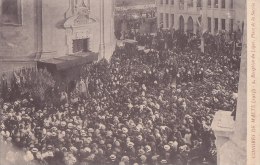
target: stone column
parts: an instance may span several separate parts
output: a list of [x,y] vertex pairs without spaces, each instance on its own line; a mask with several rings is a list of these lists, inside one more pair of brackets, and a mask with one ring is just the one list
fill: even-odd
[[213,16],[212,18],[211,16],[211,33],[214,34],[215,25],[214,21],[215,21]]
[[160,24],[161,16],[159,11],[157,11],[157,27],[160,28]]
[[197,24],[196,21],[197,23],[196,19],[197,19],[196,17],[193,21],[193,33],[196,34],[197,30]]
[[100,0],[100,44],[99,48],[100,46],[99,51],[99,60],[103,58],[104,58],[105,54],[105,50],[104,35],[104,27],[105,29],[104,24],[104,0]]
[[166,25],[166,13],[163,13],[163,28],[167,28]]
[[220,17],[219,19],[218,17],[218,31],[222,30],[221,22],[222,22]]
[[228,17],[226,20],[226,31],[229,31],[230,29],[230,19]]
[[169,28],[171,29],[173,24],[172,23],[172,17],[171,12],[167,14],[169,14]]

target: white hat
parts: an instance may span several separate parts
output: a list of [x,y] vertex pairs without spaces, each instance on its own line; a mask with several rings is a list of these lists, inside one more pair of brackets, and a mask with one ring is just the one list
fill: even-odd
[[127,145],[128,147],[132,148],[134,145],[134,143],[132,142],[128,142]]
[[137,138],[140,142],[143,138],[142,135],[138,135]]
[[32,153],[34,153],[38,152],[38,149],[36,148],[32,148]]
[[164,145],[164,147],[165,151],[169,151],[170,150],[170,146],[168,145]]
[[128,129],[124,127],[122,129],[123,134],[124,133],[128,133]]
[[148,145],[145,146],[146,152],[150,152],[151,151],[151,147]]
[[113,153],[110,157],[110,158],[113,162],[116,158],[116,157]]

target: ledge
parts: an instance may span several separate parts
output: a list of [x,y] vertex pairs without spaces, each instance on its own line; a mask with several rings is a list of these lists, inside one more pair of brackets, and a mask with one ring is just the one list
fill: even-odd
[[234,132],[235,121],[234,121],[232,116],[231,115],[232,112],[228,111],[224,111],[220,110],[221,111],[216,112],[215,116],[213,120],[212,125],[211,125],[213,130],[217,136],[221,136],[230,138],[233,134]]

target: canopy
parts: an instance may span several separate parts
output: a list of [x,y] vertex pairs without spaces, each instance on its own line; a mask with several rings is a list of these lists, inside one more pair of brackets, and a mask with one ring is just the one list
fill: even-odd
[[37,67],[40,68],[46,68],[51,71],[59,71],[64,70],[78,66],[85,64],[91,63],[98,60],[98,55],[97,53],[89,52],[81,52],[83,53],[78,53],[74,55],[68,55],[51,59],[41,60],[37,62]]

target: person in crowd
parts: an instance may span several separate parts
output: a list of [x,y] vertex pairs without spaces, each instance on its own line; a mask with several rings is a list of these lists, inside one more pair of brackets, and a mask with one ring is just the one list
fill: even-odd
[[[231,51],[232,47],[227,47],[223,49],[207,51],[203,53],[195,46],[186,46],[186,41],[175,38],[186,34],[180,33],[173,38],[177,43],[167,48],[160,46],[138,51],[138,47],[126,48],[117,48],[109,62],[104,59],[91,65],[85,72],[86,77],[82,77],[77,82],[76,88],[71,91],[68,98],[66,91],[60,91],[61,95],[53,95],[58,103],[39,107],[32,97],[14,99],[5,99],[0,108],[4,118],[0,122],[0,142],[5,146],[12,145],[21,150],[21,156],[11,157],[12,150],[6,152],[6,159],[11,164],[17,161],[32,164],[53,165],[51,164],[86,165],[104,164],[111,165],[128,165],[137,164],[142,165],[175,164],[182,165],[191,164],[196,161],[200,164],[216,164],[216,150],[214,133],[210,126],[215,112],[219,109],[234,111],[236,102],[236,97],[239,74],[240,53]],[[169,33],[159,32],[152,41],[151,36],[139,36],[139,43],[145,43],[146,39],[151,40],[151,45],[159,45],[162,39]],[[207,46],[215,45],[211,41],[207,40]],[[6,90],[7,86],[3,83],[1,90]]]

